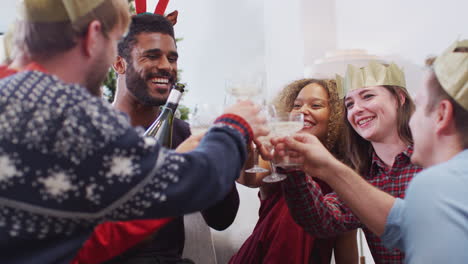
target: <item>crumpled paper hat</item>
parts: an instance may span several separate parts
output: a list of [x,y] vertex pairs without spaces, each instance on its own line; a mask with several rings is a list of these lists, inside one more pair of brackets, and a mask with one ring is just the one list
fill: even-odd
[[337,74],[336,75],[336,79],[335,77],[336,82],[338,97],[341,99],[345,97],[344,84],[343,84],[344,82],[343,77]]
[[23,0],[20,4],[20,13],[23,19],[33,22],[62,22],[69,21],[74,22],[79,18],[86,15],[107,0]]
[[396,64],[392,63],[387,66],[381,63],[375,61],[371,61],[368,66],[359,68],[349,64],[344,78],[338,75],[336,79],[338,90],[342,98],[350,91],[364,87],[388,85],[397,86],[404,88],[406,88],[406,83],[404,73]]
[[456,41],[439,56],[435,59],[433,66],[436,77],[446,92],[458,103],[465,109],[468,110],[468,39],[460,41]]

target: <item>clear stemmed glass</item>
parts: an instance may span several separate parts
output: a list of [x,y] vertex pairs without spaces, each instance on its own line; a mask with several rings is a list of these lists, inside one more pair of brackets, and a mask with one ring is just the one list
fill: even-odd
[[263,178],[262,181],[266,182],[267,183],[272,183],[282,181],[288,177],[284,174],[278,173],[276,170],[274,163],[271,161],[270,160],[271,174]]
[[225,93],[225,98],[224,105],[227,106],[231,105],[235,103],[239,100],[250,100],[254,102],[261,102],[265,95],[264,86],[264,73],[251,73],[232,79],[226,80]]
[[[230,105],[240,100],[250,100],[254,102],[258,102],[262,103],[265,95],[264,90],[264,74],[260,73],[250,72],[250,73],[239,76],[237,78],[228,80],[226,82],[226,87],[225,106]],[[268,172],[268,170],[259,166],[258,163],[258,149],[254,145],[252,152],[254,160],[254,164],[252,168],[245,169],[245,172],[250,173],[261,173]]]
[[[270,133],[267,137],[259,137],[259,140],[264,147],[268,151],[273,155],[274,151],[273,147],[271,143],[271,139],[276,136],[275,133],[274,128],[271,124],[276,121],[277,111],[273,104],[269,104],[264,106],[264,111],[266,111],[266,116],[267,116]],[[271,183],[281,181],[285,179],[286,175],[278,173],[272,161],[269,161],[270,165],[271,171],[270,175],[267,176],[262,179],[264,182]]]
[[196,104],[193,110],[189,115],[189,121],[190,128],[192,135],[196,135],[201,134],[206,132],[213,123],[216,118],[222,113],[222,106],[215,104],[211,104],[204,103],[200,104]]
[[[284,137],[292,135],[303,128],[303,113],[277,113],[276,117],[269,124],[271,133],[276,137]],[[264,178],[263,177],[263,181],[268,183],[281,181],[285,179],[287,175],[276,173],[276,167],[289,168],[296,167],[301,164],[297,164],[290,160],[289,156],[286,156],[281,159],[274,158],[270,163],[272,170],[272,174]]]

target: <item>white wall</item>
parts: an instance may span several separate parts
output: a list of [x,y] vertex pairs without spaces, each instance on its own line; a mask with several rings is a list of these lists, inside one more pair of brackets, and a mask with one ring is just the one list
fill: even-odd
[[2,33],[6,32],[10,23],[14,20],[15,16],[16,4],[19,0],[0,0],[0,7],[1,5],[0,12],[0,32]]
[[264,20],[264,25],[265,39],[264,46],[266,57],[266,68],[268,97],[273,97],[281,88],[292,80],[302,77],[302,71],[304,63],[304,42],[301,12],[301,0],[291,0],[287,1],[277,0],[265,0],[264,11],[265,15]]
[[[16,4],[18,0],[0,0],[0,33],[4,34],[7,31],[10,24],[14,19],[15,17]],[[1,37],[0,35],[0,63],[3,62],[4,56],[3,34]]]
[[198,102],[222,102],[224,98],[225,79],[245,66],[263,68],[264,62],[263,0],[242,0],[232,1],[199,0],[195,1],[170,1],[167,11],[169,12],[175,9],[179,10],[179,23],[175,26],[176,36],[184,38],[179,44],[178,50],[180,54],[179,67],[182,71],[182,80],[188,83],[189,92],[184,99],[184,103],[190,106]]
[[468,17],[465,12],[468,8],[468,1],[452,0],[414,0],[410,1],[400,0],[389,1],[381,0],[357,0],[353,1],[341,0],[336,0],[337,34],[337,48],[342,49],[360,48],[395,62],[404,68],[407,79],[407,84],[411,94],[420,87],[422,79],[422,67],[427,56],[439,54],[456,39],[468,37]]
[[468,1],[454,0],[395,0],[391,1],[381,0],[335,0],[336,2],[338,48],[344,49],[351,48],[364,48],[373,53],[381,54],[398,55],[418,64],[423,64],[427,55],[439,53],[458,37],[468,37],[468,18],[467,14],[468,6]]

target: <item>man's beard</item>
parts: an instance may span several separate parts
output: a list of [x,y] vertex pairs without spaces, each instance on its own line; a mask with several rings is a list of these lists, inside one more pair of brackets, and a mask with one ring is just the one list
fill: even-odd
[[90,68],[90,70],[86,79],[86,87],[89,92],[94,96],[100,97],[102,96],[102,92],[101,87],[103,83],[107,76],[107,73],[109,69],[109,65],[103,65],[106,64],[101,61],[105,61],[102,59],[98,59]]
[[167,96],[164,98],[159,98],[153,97],[148,93],[149,88],[147,84],[147,81],[155,77],[168,77],[170,80],[170,82],[173,82],[174,78],[173,79],[170,73],[165,71],[156,73],[145,73],[146,80],[141,77],[136,71],[132,63],[128,63],[128,66],[126,72],[126,84],[127,88],[133,96],[135,96],[138,101],[142,104],[148,106],[160,106],[165,104],[167,100]]

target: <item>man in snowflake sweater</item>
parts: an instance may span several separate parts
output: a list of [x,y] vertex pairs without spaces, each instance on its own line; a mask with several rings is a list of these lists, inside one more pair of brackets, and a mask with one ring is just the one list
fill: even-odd
[[[160,113],[160,106],[166,103],[171,87],[177,79],[177,67],[178,55],[173,26],[169,20],[162,16],[149,13],[133,16],[127,35],[118,43],[118,51],[119,55],[113,66],[118,75],[116,96],[113,105],[118,109],[129,115],[132,125],[148,128]],[[146,261],[152,263],[158,261],[162,263],[194,263],[190,260],[182,258],[185,241],[184,216],[172,218],[166,225],[165,219],[140,220],[120,222],[107,222],[96,227],[93,236],[88,240],[80,251],[76,259],[77,263],[95,264],[113,258],[105,264],[143,263]],[[205,224],[217,230],[223,230],[230,226],[235,219],[239,205],[239,196],[234,183],[231,192],[219,202],[209,208],[201,211]],[[176,147],[184,140],[190,136],[190,129],[187,123],[175,117],[173,125],[172,147]],[[156,84],[151,81],[156,78],[161,82]],[[196,241],[200,243],[209,241]],[[188,217],[199,217],[192,215]]]
[[22,6],[24,41],[33,63],[27,66],[25,71],[0,80],[0,213],[0,263],[69,263],[95,226],[102,221],[141,219],[175,216],[208,208],[225,197],[239,173],[246,156],[246,145],[253,137],[267,134],[262,118],[258,116],[259,109],[250,102],[242,102],[226,110],[224,115],[219,117],[195,150],[185,154],[178,154],[162,148],[151,138],[143,137],[143,129],[134,129],[125,115],[115,110],[100,98],[100,84],[116,54],[116,43],[128,26],[128,8],[126,0],[24,0]]

